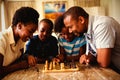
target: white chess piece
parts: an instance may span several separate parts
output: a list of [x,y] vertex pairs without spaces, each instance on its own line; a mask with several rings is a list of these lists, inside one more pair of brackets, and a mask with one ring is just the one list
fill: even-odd
[[46,60],[45,65],[45,70],[48,70],[48,60]]
[[55,61],[53,61],[53,69],[55,69]]
[[53,68],[53,63],[51,61],[49,65],[49,70],[52,70]]
[[61,70],[65,68],[65,67],[64,63],[61,63],[60,66],[61,66]]

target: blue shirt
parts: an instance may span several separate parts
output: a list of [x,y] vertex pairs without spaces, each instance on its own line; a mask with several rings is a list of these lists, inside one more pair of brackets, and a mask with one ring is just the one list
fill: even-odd
[[30,39],[26,45],[26,49],[25,54],[29,54],[42,59],[47,59],[47,60],[51,59],[57,55],[58,53],[58,47],[57,43],[58,43],[56,38],[52,36],[51,36],[45,41],[44,42],[39,39],[38,35],[36,35],[31,39]]

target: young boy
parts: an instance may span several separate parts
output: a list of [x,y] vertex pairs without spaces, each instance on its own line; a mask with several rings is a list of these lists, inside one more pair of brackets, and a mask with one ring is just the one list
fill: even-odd
[[85,38],[82,34],[80,37],[75,36],[73,33],[69,33],[68,28],[66,28],[63,22],[63,16],[58,17],[55,21],[55,29],[54,29],[56,33],[60,33],[59,37],[58,35],[58,40],[60,48],[60,55],[58,55],[58,57],[62,62],[65,58],[65,60],[70,61],[74,60],[75,61],[79,61],[80,56],[85,53],[85,45],[86,43]]
[[2,78],[9,73],[17,70],[27,68],[28,66],[28,65],[27,61],[23,61],[15,63],[20,57],[22,55],[25,41],[26,41],[33,36],[33,34],[37,28],[38,27],[38,23],[39,13],[37,11],[30,7],[21,7],[20,9],[16,10],[16,11],[13,17],[12,24],[8,29],[3,32],[0,33],[0,78]]
[[26,46],[26,50],[25,54],[29,55],[27,56],[29,65],[31,66],[35,66],[35,65],[37,62],[42,63],[40,62],[45,63],[45,60],[49,60],[49,61],[51,60],[57,55],[58,51],[57,39],[51,35],[53,27],[53,24],[51,20],[47,19],[42,19],[39,24],[38,31],[38,35],[36,35],[32,38],[30,39]]

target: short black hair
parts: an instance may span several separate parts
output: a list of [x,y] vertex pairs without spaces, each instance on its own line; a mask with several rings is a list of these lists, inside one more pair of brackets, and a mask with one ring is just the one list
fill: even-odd
[[50,28],[50,31],[52,31],[53,27],[53,23],[50,19],[44,18],[46,19],[43,19],[39,22],[42,23],[40,22],[44,22],[48,24],[49,24]]
[[13,17],[12,22],[12,26],[16,26],[18,23],[19,22],[24,23],[22,24],[33,23],[37,25],[38,25],[38,22],[39,14],[36,10],[31,7],[22,7],[17,10],[16,11]]
[[54,29],[55,33],[60,33],[61,32],[63,27],[65,27],[63,20],[63,15],[58,16],[55,20],[54,25]]
[[89,16],[87,12],[81,7],[77,6],[74,6],[70,8],[64,13],[64,18],[69,15],[71,15],[73,19],[78,19],[79,16],[81,16],[87,19]]

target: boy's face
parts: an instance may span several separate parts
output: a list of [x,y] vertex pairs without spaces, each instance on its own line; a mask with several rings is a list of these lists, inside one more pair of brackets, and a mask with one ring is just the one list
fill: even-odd
[[68,28],[64,27],[63,27],[61,32],[60,35],[69,42],[70,42],[74,39],[75,35],[73,33],[69,33],[69,32]]
[[49,24],[45,22],[41,22],[39,25],[38,29],[39,35],[40,40],[43,41],[44,41],[51,35],[52,31],[51,32]]
[[25,25],[23,24],[19,25],[19,30],[18,31],[20,39],[25,42],[26,41],[34,36],[33,35],[33,34],[36,30],[38,26],[38,25],[31,23]]
[[72,19],[71,15],[69,15],[64,19],[64,23],[67,28],[69,28],[69,32],[71,33],[72,31],[76,36],[80,36],[80,34],[85,32],[86,28],[85,29],[84,24],[82,20],[78,18],[78,20],[76,20]]

